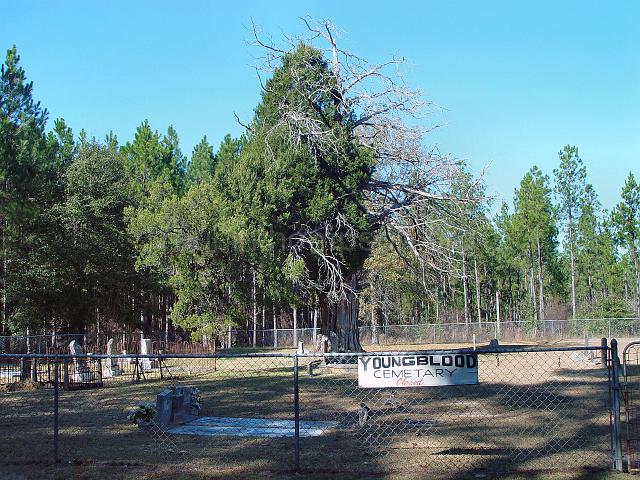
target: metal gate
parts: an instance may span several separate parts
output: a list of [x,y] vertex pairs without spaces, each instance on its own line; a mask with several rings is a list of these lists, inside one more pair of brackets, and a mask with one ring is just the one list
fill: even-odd
[[623,400],[625,425],[623,434],[624,434],[626,446],[627,468],[629,472],[640,472],[640,342],[632,342],[624,347],[623,352]]

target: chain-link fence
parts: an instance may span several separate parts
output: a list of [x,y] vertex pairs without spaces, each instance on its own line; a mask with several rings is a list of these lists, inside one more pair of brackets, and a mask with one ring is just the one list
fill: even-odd
[[625,446],[628,469],[631,472],[636,473],[640,471],[640,342],[632,342],[624,347],[622,358],[623,362],[623,402]]
[[[589,338],[631,338],[640,336],[640,318],[598,318],[592,319],[570,319],[566,320],[432,323],[405,325],[390,324],[377,326],[365,325],[359,327],[359,336],[363,346],[436,345],[485,343],[495,338],[502,342],[521,341],[548,342]],[[180,354],[189,353],[213,353],[214,342],[191,341],[186,333],[182,339],[174,332],[168,342],[165,338],[165,332],[149,336],[138,331],[131,333],[68,334],[17,336],[0,336],[0,353],[11,354],[69,354],[68,344],[75,340],[83,349],[84,353],[104,353],[110,340],[114,343],[115,352],[126,352],[132,354],[141,354],[141,341],[147,337],[151,342],[151,348],[154,353],[160,352]],[[319,328],[298,328],[254,329],[250,327],[246,329],[229,329],[219,342],[226,348],[239,347],[289,349],[297,347],[300,340],[305,345],[314,345],[321,332]]]
[[[630,338],[640,336],[640,318],[603,318],[599,319],[574,319],[564,320],[481,322],[436,323],[401,325],[360,326],[359,335],[362,345],[368,346],[472,344],[474,342],[485,343],[495,338],[502,342],[523,341],[549,342],[587,338],[598,339],[602,337],[613,338]],[[297,342],[302,341],[305,345],[314,344],[317,336],[321,334],[318,328],[257,329],[254,333],[253,329],[230,329],[225,339],[226,346],[237,347],[255,347],[296,348]]]
[[159,353],[157,352],[180,354],[203,353],[214,353],[215,345],[211,342],[194,342],[178,338],[175,334],[169,341],[165,340],[165,333],[151,335],[140,332],[132,333],[101,333],[92,335],[88,334],[62,334],[15,336],[0,336],[0,354],[70,354],[69,345],[74,340],[82,349],[83,353],[97,354],[106,352],[109,344],[112,344],[113,352],[135,354],[144,354],[141,348],[143,341],[149,341],[149,353]]
[[[218,478],[241,477],[251,472],[283,473],[298,470],[306,473],[367,475],[408,472],[457,477],[471,473],[610,469],[612,451],[609,371],[602,359],[607,347],[539,348],[504,348],[418,352],[343,354],[156,355],[0,356],[2,366],[33,363],[38,379],[4,384],[0,396],[0,424],[5,438],[0,443],[0,463],[9,461],[38,470],[38,461],[48,468],[56,456],[64,467],[80,465],[89,479],[91,471],[103,475],[113,468],[129,468],[169,475],[176,471],[197,476],[215,471]],[[477,354],[477,384],[403,388],[360,388],[357,363],[372,357],[397,356],[408,364],[422,358]],[[136,418],[126,418],[133,410]]]

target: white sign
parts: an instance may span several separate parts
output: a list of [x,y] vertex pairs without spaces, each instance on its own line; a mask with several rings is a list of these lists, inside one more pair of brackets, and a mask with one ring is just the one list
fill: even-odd
[[478,361],[477,354],[473,352],[468,353],[431,355],[398,355],[364,356],[358,358],[358,386],[364,388],[407,387],[439,386],[472,384],[478,384]]

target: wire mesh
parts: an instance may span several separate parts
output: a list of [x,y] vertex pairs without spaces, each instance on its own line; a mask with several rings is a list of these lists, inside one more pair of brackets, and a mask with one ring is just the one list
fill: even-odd
[[[338,426],[331,435],[302,439],[302,465],[325,471],[394,471],[411,469],[431,474],[456,472],[456,476],[472,473],[524,470],[547,470],[571,468],[606,468],[609,464],[609,417],[607,404],[608,384],[607,372],[589,351],[548,351],[515,353],[479,353],[479,383],[475,385],[459,385],[443,387],[366,389],[358,387],[355,360],[337,365],[322,363],[313,369],[314,375],[300,378],[301,411],[307,419],[336,422]],[[323,452],[332,451],[331,466],[318,461]]]
[[[446,345],[459,344],[482,343],[497,337],[502,342],[557,342],[563,340],[599,339],[603,337],[633,338],[640,335],[640,318],[602,318],[600,319],[579,319],[532,321],[502,321],[427,323],[423,324],[364,326],[359,326],[359,337],[362,345],[369,347],[378,346],[441,344]],[[256,329],[254,345],[254,331],[250,329],[232,329],[229,333],[229,345],[235,347],[297,348],[297,341],[312,345],[320,333],[319,329],[309,328],[299,328],[295,330],[289,328],[275,329]]]
[[[306,473],[362,475],[407,472],[458,477],[468,474],[538,470],[605,469],[610,466],[608,375],[600,360],[599,349],[557,349],[478,351],[479,384],[441,387],[371,389],[358,387],[357,358],[370,354],[337,355],[329,354],[174,355],[62,356],[37,359],[37,371],[54,372],[57,367],[60,380],[59,421],[59,455],[63,463],[97,469],[125,464],[167,475],[178,470],[202,474],[212,469],[222,478],[245,475],[249,472],[290,472],[295,466],[296,430],[299,434],[300,468]],[[53,413],[52,383],[44,373],[31,389],[0,393],[0,423],[8,441],[0,442],[1,458],[33,459],[33,444],[43,445],[38,458],[52,453]],[[132,423],[127,417],[137,405],[151,404],[157,412],[151,421]],[[299,363],[299,423],[295,421],[294,388],[294,363]],[[21,362],[30,357],[3,357],[0,363],[21,374]],[[171,405],[173,417],[162,417],[163,406]],[[159,393],[169,397],[168,403],[159,399]]]
[[623,369],[624,381],[623,402],[625,425],[624,430],[626,441],[627,468],[629,472],[636,473],[640,471],[640,357],[640,343],[636,342],[632,342],[626,346],[623,352]]

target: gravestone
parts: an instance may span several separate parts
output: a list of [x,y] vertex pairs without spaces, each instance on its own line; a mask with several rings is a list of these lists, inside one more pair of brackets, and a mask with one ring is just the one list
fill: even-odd
[[329,333],[329,346],[330,352],[334,353],[338,352],[338,347],[339,343],[337,334],[335,332],[331,331]]
[[297,354],[303,354],[307,353],[304,351],[304,345],[302,341],[298,341],[297,352]]
[[314,345],[314,351],[320,353],[327,353],[328,349],[329,338],[325,335],[321,334],[316,337],[316,341]]
[[[109,378],[120,375],[120,367],[117,358],[107,358],[102,360],[102,374],[103,378]],[[114,346],[114,339],[109,339],[107,343],[106,354],[109,355],[115,355]]]
[[197,417],[192,406],[192,398],[194,391],[194,387],[173,387],[158,393],[156,400],[156,423],[163,428],[171,425],[189,422]]
[[79,358],[77,357],[83,355],[82,347],[80,345],[76,340],[72,340],[69,345],[70,354],[74,356],[74,372],[72,377],[74,381],[82,383],[91,381],[91,372],[84,358]]
[[127,371],[128,366],[133,363],[132,359],[130,357],[126,357],[127,353],[127,349],[123,349],[121,353],[124,357],[121,357],[117,359],[118,366],[121,373],[122,375],[122,372]]
[[498,349],[499,347],[499,342],[498,340],[494,338],[495,339],[491,339],[489,343],[489,348],[492,349]]
[[156,400],[156,421],[161,427],[165,427],[171,424],[172,418],[172,404],[173,390],[164,390],[158,394]]
[[[140,347],[140,355],[148,355],[152,353],[152,340],[143,338],[142,337]],[[140,358],[140,364],[142,371],[147,371],[152,370],[153,366],[152,365],[152,359],[148,358]]]

